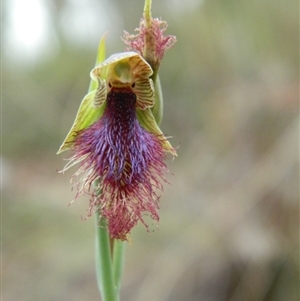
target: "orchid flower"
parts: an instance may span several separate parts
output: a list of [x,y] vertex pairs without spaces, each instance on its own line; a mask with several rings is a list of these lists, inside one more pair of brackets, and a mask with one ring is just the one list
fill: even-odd
[[93,81],[97,82],[97,88],[87,94],[81,104],[72,128],[57,153],[67,150],[71,150],[71,156],[63,171],[79,163],[79,168],[71,179],[77,188],[77,197],[86,193],[90,198],[88,217],[98,210],[101,216],[107,219],[108,229],[111,237],[126,241],[131,230],[140,220],[148,228],[143,216],[148,215],[157,223],[159,219],[158,211],[160,194],[167,170],[165,161],[168,153],[176,157],[176,151],[171,145],[158,126],[152,112],[155,101],[155,91],[151,77],[153,71],[150,65],[140,54],[131,51],[115,54],[102,62],[93,69],[90,74]]

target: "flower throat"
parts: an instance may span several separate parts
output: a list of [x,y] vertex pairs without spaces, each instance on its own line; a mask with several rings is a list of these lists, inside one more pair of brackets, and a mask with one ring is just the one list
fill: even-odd
[[112,89],[107,96],[107,106],[105,111],[104,116],[106,123],[114,133],[117,137],[125,139],[130,139],[132,129],[133,129],[136,118],[135,108],[136,100],[136,96],[131,90],[127,89]]

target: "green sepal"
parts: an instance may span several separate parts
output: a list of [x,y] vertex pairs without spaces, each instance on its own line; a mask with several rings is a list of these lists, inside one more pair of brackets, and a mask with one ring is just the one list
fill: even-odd
[[58,154],[68,149],[72,148],[75,139],[79,131],[85,129],[91,125],[100,118],[103,114],[105,108],[105,104],[96,109],[93,104],[97,90],[94,90],[85,96],[81,103],[74,122],[72,127],[57,153]]
[[176,150],[172,147],[170,143],[164,135],[157,124],[151,110],[151,108],[148,108],[144,110],[137,109],[136,112],[138,120],[141,125],[144,129],[158,137],[161,143],[162,147],[165,151],[170,153],[174,156],[177,156]]
[[[64,141],[60,147],[57,153],[58,154],[66,150],[70,149],[73,145],[78,132],[90,126],[102,116],[104,112],[105,106],[104,104],[106,99],[106,85],[105,80],[97,79],[92,78],[90,84],[89,88],[89,92],[84,98],[81,103],[79,108],[74,122],[71,128]],[[104,34],[101,39],[98,48],[96,61],[96,65],[98,65],[105,60],[106,53],[105,40],[106,34]]]
[[[106,32],[102,37],[99,43],[97,54],[97,56],[95,66],[99,65],[101,63],[105,60],[106,56],[106,45],[105,47]],[[97,87],[97,82],[96,80],[92,78],[90,84],[88,92],[95,90]]]

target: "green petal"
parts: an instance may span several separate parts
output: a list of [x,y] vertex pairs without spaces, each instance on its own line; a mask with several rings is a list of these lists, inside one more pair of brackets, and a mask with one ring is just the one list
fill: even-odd
[[104,103],[106,101],[107,95],[107,90],[106,81],[99,78],[97,78],[98,82],[98,86],[96,91],[95,96],[93,100],[93,106],[95,109],[99,109]]
[[137,98],[137,108],[139,108],[143,110],[154,106],[155,99],[154,92],[154,86],[152,80],[148,78],[138,78],[135,82],[135,87],[131,90],[136,94]]
[[160,139],[161,143],[162,146],[165,151],[170,153],[174,156],[177,156],[176,150],[172,147],[170,143],[164,135],[160,129],[157,124],[150,108],[148,108],[144,110],[137,109],[136,111],[138,120],[143,128],[155,135]]
[[60,153],[71,148],[77,135],[79,131],[88,127],[100,118],[104,111],[105,106],[103,105],[96,109],[94,104],[95,94],[96,96],[99,89],[96,90],[91,92],[87,94],[84,98],[81,103],[74,122],[72,127],[57,153]]

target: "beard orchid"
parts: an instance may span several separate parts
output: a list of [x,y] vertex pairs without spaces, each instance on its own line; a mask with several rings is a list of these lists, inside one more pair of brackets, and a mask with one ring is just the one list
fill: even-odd
[[73,176],[72,181],[77,190],[76,198],[81,195],[89,195],[90,199],[87,217],[98,211],[107,221],[110,237],[126,241],[131,230],[140,220],[148,228],[145,216],[149,216],[158,223],[159,198],[163,188],[162,184],[166,179],[167,168],[166,163],[167,153],[176,156],[176,151],[171,145],[158,126],[152,111],[155,104],[155,89],[151,78],[153,71],[148,62],[137,52],[130,51],[113,55],[96,66],[91,72],[91,78],[98,85],[95,89],[87,94],[80,105],[74,124],[60,148],[58,153],[68,150],[72,151],[68,162],[63,171],[77,164],[80,166]]

